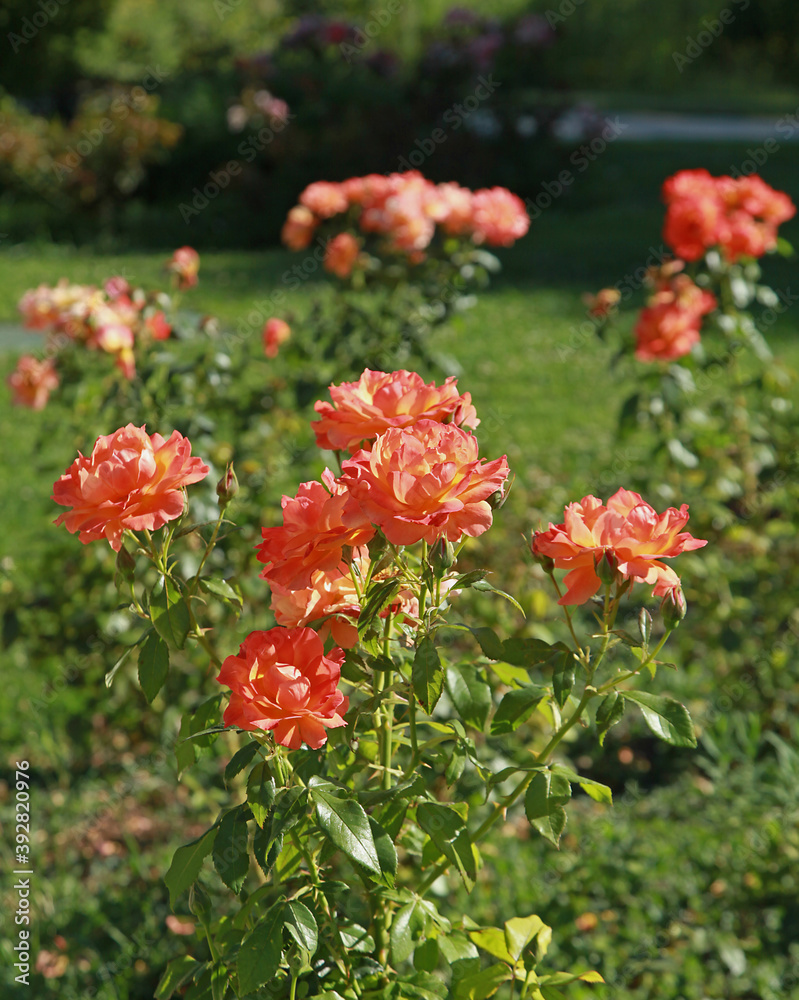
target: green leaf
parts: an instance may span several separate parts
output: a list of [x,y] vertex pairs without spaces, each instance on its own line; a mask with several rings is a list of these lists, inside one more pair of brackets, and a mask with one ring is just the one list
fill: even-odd
[[497,958],[511,965],[515,965],[515,959],[509,950],[504,930],[494,927],[489,927],[469,932],[469,936],[475,945]]
[[571,796],[571,787],[569,781],[561,775],[543,769],[535,774],[527,790],[525,798],[525,812],[531,824],[540,834],[557,847],[566,822],[566,814],[563,806]]
[[228,990],[230,974],[227,966],[219,964],[214,966],[211,972],[211,986],[212,1000],[224,1000]]
[[139,653],[138,668],[139,681],[148,703],[152,703],[166,680],[169,668],[169,648],[159,635],[152,632]]
[[455,580],[452,587],[453,590],[461,590],[470,588],[476,583],[485,579],[488,571],[480,569],[474,570],[458,576]]
[[448,668],[446,674],[447,692],[459,716],[466,725],[483,732],[492,707],[491,687],[481,677],[477,669],[468,664],[459,664],[458,666]]
[[312,777],[308,786],[316,808],[317,817],[322,828],[334,845],[340,849],[352,859],[375,875],[382,877],[383,873],[368,818],[360,804],[354,798],[344,798],[334,794],[335,786],[317,777]]
[[161,576],[150,594],[149,608],[152,622],[155,629],[166,642],[179,649],[183,648],[191,626],[189,610],[177,586],[168,578]]
[[439,957],[438,939],[431,937],[420,943],[416,948],[414,952],[413,961],[414,967],[418,970],[423,972],[432,973],[437,968]]
[[412,666],[412,679],[415,695],[426,712],[430,713],[439,699],[443,690],[444,670],[432,639],[425,637],[418,645]]
[[243,603],[241,595],[226,581],[219,579],[201,579],[200,586],[203,591],[213,594],[221,598],[226,601],[236,605],[240,608]]
[[501,735],[513,732],[525,721],[530,717],[537,706],[548,693],[546,688],[536,685],[527,685],[521,688],[507,692],[503,697],[492,720],[490,731],[492,735]]
[[494,660],[503,660],[503,643],[492,629],[485,627],[471,628],[470,630],[477,640],[484,655],[488,658]]
[[473,589],[482,591],[495,593],[502,597],[510,603],[524,616],[524,611],[520,604],[509,594],[496,588],[486,580],[481,580],[472,584]]
[[260,745],[257,741],[253,740],[242,747],[237,751],[228,763],[225,769],[224,776],[225,783],[228,783],[247,766],[257,753]]
[[313,956],[317,949],[318,943],[318,929],[316,920],[312,912],[302,903],[296,900],[292,900],[285,903],[284,925],[299,946]]
[[385,608],[391,603],[401,587],[399,579],[394,578],[380,583],[370,589],[358,618],[358,632],[362,635],[369,629],[374,621]]
[[383,874],[383,880],[389,887],[393,888],[398,865],[397,853],[392,839],[388,833],[377,820],[370,816],[369,821],[379,861]]
[[169,1000],[173,993],[191,979],[198,970],[203,968],[203,964],[190,956],[185,955],[171,961],[164,972],[156,988],[154,996],[156,1000]]
[[483,653],[487,658],[520,667],[528,667],[544,662],[552,655],[553,647],[549,644],[538,639],[530,638],[511,638],[501,641],[494,631],[487,627],[469,628],[477,640]]
[[252,992],[272,979],[277,972],[281,961],[282,945],[283,903],[278,902],[268,910],[264,917],[247,938],[243,941],[238,955],[237,968],[240,995],[245,995]]
[[466,976],[458,980],[454,987],[454,1000],[486,1000],[494,994],[504,982],[511,978],[513,972],[506,964],[495,964],[480,971]]
[[147,628],[138,638],[136,641],[126,648],[111,668],[106,674],[104,678],[104,683],[107,688],[111,687],[117,673],[134,649],[138,647],[145,639],[153,633],[152,628]]
[[240,893],[249,868],[248,833],[246,814],[246,807],[238,806],[224,814],[219,825],[218,834],[213,846],[213,859],[216,870],[223,882],[236,894]]
[[573,688],[577,664],[573,652],[567,648],[558,651],[553,659],[554,668],[553,673],[553,684],[555,699],[559,707],[563,707],[566,703]]
[[[534,940],[547,925],[536,914],[525,917],[519,917],[508,920],[504,926],[504,936],[507,949],[514,963],[518,962],[528,944]],[[551,937],[551,928],[548,929]]]
[[164,879],[170,895],[170,904],[173,909],[178,898],[198,877],[205,857],[210,853],[213,848],[218,831],[218,827],[212,827],[196,840],[177,849]]
[[181,719],[178,738],[174,746],[174,752],[176,757],[178,777],[189,767],[196,762],[196,750],[194,745],[188,738],[191,734],[192,717],[191,714],[184,714]]
[[260,762],[253,768],[248,777],[247,786],[247,801],[253,814],[255,821],[259,827],[263,827],[264,823],[275,800],[276,794],[276,786],[266,762]]
[[476,877],[476,863],[475,854],[466,824],[467,806],[463,803],[456,806],[434,802],[422,801],[417,807],[417,820],[421,828],[430,838],[438,850],[450,861],[455,864],[468,890],[471,891]]
[[552,654],[552,646],[544,641],[533,638],[523,638],[513,637],[502,641],[503,655],[501,659],[505,662],[515,666],[528,667],[545,662]]
[[619,722],[623,716],[625,708],[624,701],[616,691],[612,691],[605,697],[597,708],[596,717],[597,730],[600,746],[603,745],[608,730]]
[[569,768],[560,764],[556,764],[551,767],[552,773],[566,778],[572,785],[577,784],[595,801],[607,804],[612,804],[612,793],[609,787],[592,779],[586,778]]
[[453,785],[462,776],[468,757],[467,751],[463,745],[459,743],[454,746],[449,762],[445,770],[445,779],[448,786]]
[[414,937],[421,920],[420,912],[418,912],[419,900],[414,900],[400,909],[395,915],[392,921],[390,931],[390,942],[392,965],[397,966],[408,959],[414,951],[415,944]]
[[650,730],[661,739],[670,744],[681,747],[696,747],[697,743],[693,725],[689,713],[683,705],[670,697],[643,692],[623,691],[621,697],[638,705]]
[[450,965],[457,961],[479,957],[477,949],[464,933],[457,931],[450,934],[439,936],[438,941],[440,951],[446,962]]

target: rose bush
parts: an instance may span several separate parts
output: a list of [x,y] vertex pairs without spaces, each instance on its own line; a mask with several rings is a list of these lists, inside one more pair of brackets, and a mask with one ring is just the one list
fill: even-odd
[[[429,418],[430,402],[447,399],[446,418],[466,402],[454,383],[421,386],[405,372],[365,373],[356,385],[414,385],[419,405],[397,426],[376,427],[372,405],[349,408],[338,456],[347,455],[353,439],[370,445],[343,459],[337,480],[330,471],[283,500],[283,526],[264,529],[259,554],[275,613],[288,624],[249,632],[236,654],[218,655],[234,635],[204,626],[214,601],[243,603],[239,581],[207,575],[235,492],[232,470],[218,482],[219,514],[193,576],[183,576],[181,547],[205,528],[183,517],[160,528],[150,520],[154,509],[166,521],[178,513],[177,505],[154,502],[137,521],[147,481],[175,491],[207,469],[176,436],[160,480],[152,466],[167,443],[153,437],[151,462],[142,429],[125,427],[97,442],[92,461],[79,458],[68,481],[98,502],[84,525],[88,539],[119,539],[120,582],[143,629],[138,640],[138,677],[149,702],[165,684],[172,657],[189,645],[218,668],[217,683],[230,692],[222,717],[217,691],[184,716],[176,750],[180,772],[225,732],[245,738],[226,765],[222,810],[204,833],[176,852],[165,879],[174,906],[184,895],[203,931],[188,955],[169,964],[155,995],[165,1000],[192,980],[195,993],[212,988],[245,996],[382,995],[474,1000],[504,990],[534,1000],[573,982],[602,982],[599,972],[549,972],[545,957],[553,930],[536,914],[507,918],[501,928],[444,916],[430,891],[452,875],[470,891],[485,863],[480,844],[499,819],[522,808],[531,829],[555,846],[560,840],[573,787],[610,804],[611,789],[577,772],[560,750],[577,724],[591,726],[601,742],[629,708],[638,707],[655,736],[679,747],[697,742],[687,710],[676,700],[629,685],[647,672],[655,673],[661,648],[682,617],[665,608],[660,623],[641,605],[638,638],[616,630],[615,620],[635,581],[681,597],[680,578],[660,561],[704,545],[685,531],[687,508],[658,513],[638,495],[621,489],[606,505],[591,496],[565,510],[563,524],[534,532],[533,550],[560,595],[553,573],[558,563],[581,577],[564,600],[564,641],[519,634],[503,640],[490,626],[453,622],[450,605],[471,589],[501,596],[518,609],[515,598],[496,589],[482,569],[462,572],[456,564],[464,542],[490,528],[508,471],[506,459],[480,460],[477,439],[459,425]],[[579,640],[570,606],[603,589],[591,635]],[[209,898],[202,869],[207,856],[232,896]],[[105,467],[116,491],[109,506],[91,490]],[[477,781],[481,795],[464,794]]]

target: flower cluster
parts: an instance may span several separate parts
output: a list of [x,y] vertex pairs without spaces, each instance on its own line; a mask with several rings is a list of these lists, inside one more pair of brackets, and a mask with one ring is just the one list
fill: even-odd
[[665,181],[663,187],[663,199],[668,204],[663,237],[680,258],[690,261],[701,259],[707,250],[717,246],[728,262],[733,263],[743,257],[758,258],[776,247],[778,226],[793,217],[796,209],[789,196],[772,188],[756,175],[734,178],[727,176],[714,177],[705,169],[680,171]]
[[224,723],[249,730],[272,731],[275,741],[291,749],[298,749],[303,742],[313,749],[319,749],[327,740],[327,729],[345,726],[344,715],[348,707],[348,698],[337,689],[344,652],[336,648],[326,655],[320,638],[312,628],[279,628],[253,632],[242,642],[238,655],[226,657],[217,679],[231,689],[231,698],[224,714]]
[[[136,373],[135,348],[171,337],[172,327],[165,312],[171,305],[169,296],[132,287],[124,277],[116,276],[107,280],[102,288],[71,283],[63,278],[55,286],[41,285],[25,293],[18,305],[25,327],[49,334],[47,352],[51,357],[70,344],[77,344],[112,355],[116,365],[127,379],[133,379]],[[31,357],[22,359],[9,380],[16,403],[43,408],[50,391],[59,384],[52,361],[40,363],[36,370],[30,363]],[[199,256],[192,248],[185,247],[176,251],[166,266],[175,276],[177,290],[187,289],[197,284]],[[24,387],[35,386],[33,393]]]
[[[509,246],[528,231],[529,219],[522,201],[505,188],[497,187],[474,192],[455,183],[433,184],[416,171],[386,175],[375,174],[352,178],[340,183],[321,181],[312,183],[301,194],[298,205],[290,210],[282,232],[283,241],[290,249],[301,250],[308,247],[320,223],[346,213],[348,225],[359,230],[362,237],[377,236],[389,252],[404,254],[413,264],[422,261],[438,226],[445,235],[466,238],[478,245]],[[346,230],[327,242],[324,263],[327,270],[342,278],[348,277],[359,260],[363,240]]]
[[80,455],[55,484],[52,500],[71,509],[61,514],[55,523],[64,524],[70,533],[78,533],[83,544],[106,538],[115,552],[121,549],[123,531],[155,530],[183,515],[185,506],[184,488],[205,478],[210,470],[199,457],[191,457],[191,443],[176,431],[166,440],[159,434],[148,435],[143,427],[129,424],[111,434],[97,439],[90,456]]
[[605,504],[592,494],[566,507],[563,523],[533,533],[532,552],[538,559],[551,560],[554,568],[569,570],[565,578],[566,592],[559,600],[560,605],[581,605],[597,593],[603,582],[613,579],[654,585],[653,594],[676,603],[681,589],[679,576],[661,560],[705,546],[707,542],[682,531],[688,520],[688,507],[685,503],[678,509],[670,508],[660,515],[637,493],[620,488]]
[[671,261],[650,273],[649,282],[655,287],[647,305],[640,313],[634,332],[636,343],[635,357],[644,362],[673,360],[689,353],[694,344],[699,342],[703,317],[716,308],[717,300],[713,294],[698,287],[689,276],[681,272],[684,265],[682,261]]
[[[371,556],[367,545],[381,533],[394,546],[447,539],[452,542],[483,533],[492,523],[491,496],[501,491],[509,470],[505,457],[489,462],[478,459],[477,440],[463,428],[479,424],[468,393],[460,395],[453,377],[440,386],[425,383],[419,375],[405,370],[389,373],[366,370],[358,381],[330,387],[333,404],[320,402],[315,405],[321,419],[313,424],[319,446],[351,455],[342,461],[340,477],[325,469],[321,481],[302,483],[295,497],[282,497],[283,525],[263,529],[257,557],[266,566],[260,575],[270,584],[275,619],[284,626],[302,626],[323,618],[322,635],[332,634],[335,643],[348,649],[358,640],[356,624],[367,583],[382,579],[385,571]],[[404,588],[382,612],[413,621],[418,614],[418,599]]]

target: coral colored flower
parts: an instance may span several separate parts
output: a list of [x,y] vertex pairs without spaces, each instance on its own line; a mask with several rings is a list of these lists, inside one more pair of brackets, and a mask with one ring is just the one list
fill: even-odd
[[344,652],[336,647],[326,656],[322,642],[312,628],[278,628],[252,632],[243,642],[237,655],[227,656],[216,680],[232,689],[231,700],[223,715],[224,724],[247,730],[271,731],[277,743],[291,749],[299,749],[303,742],[312,749],[319,749],[327,740],[327,729],[343,727],[349,699],[337,689]]
[[552,558],[556,568],[569,570],[564,580],[568,592],[558,601],[562,605],[582,605],[600,589],[601,583],[595,568],[597,560],[610,556],[612,564],[624,578],[654,586],[654,595],[661,596],[680,588],[680,581],[673,569],[660,561],[705,546],[707,542],[682,531],[688,520],[688,506],[684,503],[679,510],[670,508],[660,515],[636,493],[621,489],[604,505],[598,498],[590,495],[566,507],[563,523],[534,533],[532,547],[534,555]]
[[278,624],[284,626],[303,626],[322,617],[331,616],[317,631],[323,642],[331,634],[336,645],[346,649],[351,648],[357,644],[358,634],[356,622],[360,611],[360,604],[355,584],[350,573],[336,569],[332,571],[316,570],[312,573],[309,587],[295,589],[285,588],[271,579],[270,586],[272,593],[271,606]]
[[200,262],[199,254],[191,247],[185,246],[175,251],[166,268],[178,276],[178,288],[183,291],[197,285]]
[[462,187],[455,183],[444,183],[436,186],[430,198],[428,206],[428,213],[442,228],[449,235],[463,235],[470,234],[472,230],[474,206],[474,194],[468,189]]
[[[285,588],[270,579],[272,595],[271,606],[278,624],[285,626],[302,626],[331,615],[317,630],[323,642],[330,634],[335,644],[347,650],[358,643],[357,621],[361,608],[358,590],[364,586],[369,572],[370,562],[367,547],[353,550],[352,565],[344,570],[325,571],[319,570],[313,572],[309,587],[295,589]],[[381,618],[389,614],[402,615],[404,620],[417,621],[419,610],[418,599],[407,590],[401,590],[393,604],[381,611]],[[376,579],[382,579],[384,575],[378,574]]]
[[52,499],[57,503],[73,509],[60,515],[55,524],[63,524],[72,533],[78,532],[83,544],[106,537],[115,551],[120,551],[123,530],[154,530],[181,516],[184,510],[183,488],[204,478],[210,470],[199,458],[190,456],[191,443],[175,430],[167,441],[159,434],[148,435],[144,428],[129,424],[110,435],[99,437],[89,457],[79,456],[55,484]]
[[772,188],[756,175],[733,178],[728,176],[712,177],[705,169],[681,171],[666,180],[663,186],[663,197],[668,207],[663,236],[679,257],[696,261],[711,247],[718,246],[728,261],[735,262],[742,256],[759,257],[776,246],[778,226],[795,215],[795,206],[787,195]]
[[295,498],[283,496],[281,503],[283,511],[283,526],[262,528],[263,541],[257,546],[259,561],[268,565],[260,574],[263,579],[294,589],[308,587],[315,570],[344,572],[343,553],[345,548],[363,546],[375,535],[375,530],[352,497],[337,483],[329,470],[324,470],[322,481],[302,483]]
[[495,187],[490,189],[483,189],[474,193],[473,202],[473,229],[475,242],[508,247],[528,232],[530,220],[521,199],[503,187]]
[[48,359],[41,361],[30,355],[25,355],[20,358],[14,371],[8,378],[8,383],[12,390],[14,404],[28,407],[37,410],[43,409],[49,399],[50,393],[58,387],[59,379],[52,361]]
[[172,329],[163,311],[159,310],[145,319],[145,328],[152,338],[159,341],[167,339],[171,336]]
[[289,324],[282,319],[273,317],[268,320],[263,328],[262,337],[265,355],[269,358],[273,358],[277,357],[281,345],[290,339],[291,335],[291,330]]
[[662,188],[662,196],[668,207],[664,227],[664,239],[679,257],[689,261],[700,259],[707,250],[718,242],[719,227],[722,221],[723,209],[715,180],[706,169],[680,171],[665,181]]
[[352,234],[345,232],[339,234],[329,241],[325,249],[325,254],[323,264],[324,268],[343,280],[349,276],[360,253],[360,243]]
[[281,239],[285,246],[294,251],[306,249],[310,243],[317,224],[317,220],[313,213],[305,206],[297,205],[290,210],[281,231]]
[[299,199],[300,205],[305,207],[321,219],[326,219],[346,211],[349,206],[348,199],[341,184],[323,181],[311,183],[302,193]]
[[776,247],[778,226],[792,217],[797,210],[787,195],[771,188],[757,174],[734,179],[726,176],[717,178],[717,185],[725,212],[724,221],[719,234],[719,243],[727,259],[733,263],[742,256],[759,257]]
[[403,370],[387,373],[366,369],[358,381],[329,387],[333,404],[318,400],[314,408],[322,419],[312,424],[319,448],[355,452],[362,442],[372,440],[390,427],[408,428],[423,418],[475,428],[479,423],[469,392],[459,396],[455,377],[449,376],[443,385],[427,384],[419,374]]
[[588,308],[588,313],[593,317],[599,319],[605,319],[617,306],[621,296],[619,290],[615,288],[603,288],[595,295],[586,292],[582,297],[583,301]]
[[465,534],[474,537],[483,533],[492,524],[492,509],[487,499],[502,487],[509,473],[505,457],[484,464],[479,458],[476,438],[457,426],[421,419],[409,431],[392,427],[374,441],[371,451],[361,450],[343,464],[339,483],[350,491],[370,520],[381,528],[387,539],[394,544],[406,545],[423,540],[431,543],[443,537],[455,542]]
[[699,342],[702,317],[717,306],[716,298],[710,293],[700,288],[686,274],[674,273],[682,262],[672,261],[655,274],[653,280],[655,290],[649,301],[649,305],[641,311],[634,332],[636,340],[636,358],[641,361],[660,361],[673,360],[689,353],[694,344]]

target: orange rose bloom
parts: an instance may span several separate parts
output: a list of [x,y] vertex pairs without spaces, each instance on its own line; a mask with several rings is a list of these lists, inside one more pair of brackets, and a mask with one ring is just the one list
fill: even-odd
[[322,642],[331,634],[336,645],[348,650],[357,644],[358,636],[356,621],[361,609],[356,588],[351,575],[338,569],[332,571],[314,570],[311,576],[310,585],[304,588],[292,589],[284,587],[273,580],[269,581],[272,594],[271,606],[278,624],[284,626],[303,626],[320,618],[333,615],[317,630]]
[[310,628],[275,628],[265,631],[254,631],[244,640],[237,655],[227,656],[216,679],[231,689],[231,700],[223,715],[224,724],[247,730],[271,731],[276,742],[290,749],[299,749],[303,742],[312,749],[319,749],[327,740],[327,729],[346,725],[343,717],[348,707],[348,699],[337,688],[344,651],[335,647],[327,656],[319,636]]
[[391,428],[375,440],[371,451],[361,450],[343,464],[339,483],[350,491],[368,518],[381,528],[387,539],[394,544],[405,545],[424,540],[431,543],[443,537],[456,542],[465,534],[476,538],[492,524],[492,509],[487,499],[501,488],[508,474],[506,457],[484,464],[479,458],[476,438],[458,427],[429,420],[420,420],[409,430]]
[[654,273],[652,280],[656,289],[649,300],[649,305],[641,311],[634,332],[636,339],[635,357],[643,362],[673,360],[689,353],[694,344],[699,342],[702,317],[717,306],[716,296],[698,287],[686,274],[675,273],[682,261],[672,261]]
[[478,190],[473,197],[473,237],[475,242],[508,247],[528,231],[530,221],[523,202],[519,197],[502,187]]
[[723,210],[714,178],[704,169],[680,171],[665,181],[662,190],[662,196],[668,207],[664,227],[664,239],[674,250],[678,257],[691,261],[700,259],[708,248],[716,245]]
[[298,205],[290,210],[281,231],[281,239],[285,246],[294,251],[306,249],[310,243],[318,221],[310,210],[304,206]]
[[719,246],[728,261],[735,262],[742,256],[759,257],[776,246],[778,226],[795,215],[795,206],[787,195],[772,188],[756,174],[734,178],[728,176],[712,177],[705,169],[681,171],[666,180],[663,186],[663,199],[668,205],[663,237],[679,256],[687,260],[698,260],[710,247]]
[[329,241],[326,246],[323,264],[325,269],[342,279],[347,278],[351,273],[360,253],[360,243],[352,234],[345,232],[339,234]]
[[13,392],[13,401],[15,405],[21,405],[37,410],[43,409],[49,398],[50,393],[58,387],[59,379],[52,361],[48,359],[41,361],[31,355],[24,355],[19,360],[16,368],[7,380]]
[[317,570],[346,572],[343,566],[343,548],[363,546],[375,535],[374,529],[351,496],[337,483],[329,470],[324,471],[322,481],[302,483],[295,498],[283,496],[281,503],[283,511],[283,526],[262,528],[263,541],[257,546],[259,561],[268,565],[259,575],[271,583],[275,582],[286,588],[296,589],[310,586],[313,573]]
[[469,189],[461,187],[456,183],[444,183],[436,186],[431,194],[428,204],[428,213],[442,228],[447,235],[465,235],[471,233],[473,217],[473,205],[474,195]]
[[274,358],[278,355],[279,347],[291,338],[291,330],[289,325],[283,320],[279,318],[270,318],[264,326],[262,336],[265,355],[269,358]]
[[328,388],[334,404],[318,401],[314,408],[321,418],[312,424],[319,448],[354,453],[362,442],[372,440],[390,427],[409,428],[423,418],[443,422],[450,420],[455,424],[475,428],[479,423],[469,392],[459,396],[455,376],[448,377],[443,385],[426,384],[420,374],[403,370],[387,373],[366,369],[357,382],[346,383]]
[[556,568],[569,570],[564,580],[568,592],[557,602],[562,605],[582,605],[600,589],[601,582],[595,571],[596,561],[607,556],[623,577],[654,586],[654,595],[661,596],[680,588],[680,582],[675,572],[661,561],[704,546],[708,543],[682,531],[688,520],[688,506],[683,504],[680,509],[670,508],[660,515],[636,493],[621,489],[604,505],[598,498],[590,495],[566,507],[564,523],[533,534],[532,554],[552,558]]
[[168,270],[176,274],[178,278],[178,288],[183,291],[197,285],[200,262],[199,254],[191,247],[185,246],[175,251],[172,257],[166,266]]
[[300,205],[306,207],[318,218],[325,219],[346,211],[349,206],[348,198],[342,185],[334,182],[320,181],[310,184],[302,193],[299,199]]
[[55,483],[52,498],[58,504],[73,508],[59,516],[55,524],[64,524],[71,533],[78,533],[83,544],[106,537],[116,552],[121,548],[123,530],[156,530],[169,521],[180,517],[184,511],[184,488],[203,479],[210,470],[199,458],[190,456],[191,442],[175,431],[166,442],[160,434],[148,435],[143,428],[129,424],[110,435],[99,437],[89,457],[80,456]]
[[[271,606],[278,624],[285,626],[302,626],[321,618],[331,616],[316,630],[323,642],[331,634],[336,645],[346,649],[354,647],[358,641],[357,621],[361,610],[359,596],[351,572],[338,570],[330,571],[315,570],[312,575],[310,584],[307,588],[288,589],[270,579],[272,595]],[[417,620],[419,611],[418,601],[410,591],[402,590],[394,603],[382,611],[380,617],[401,612],[405,619]],[[357,580],[365,582],[369,571],[370,561],[367,547],[353,550],[352,562]],[[384,574],[378,574],[376,579],[382,579]]]

